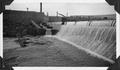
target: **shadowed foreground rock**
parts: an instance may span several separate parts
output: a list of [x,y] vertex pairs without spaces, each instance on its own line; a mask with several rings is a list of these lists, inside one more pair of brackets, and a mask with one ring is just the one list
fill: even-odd
[[108,68],[107,70],[120,70],[120,56],[119,56],[115,63]]
[[12,70],[14,69],[10,66],[7,66],[1,56],[0,58],[0,70]]

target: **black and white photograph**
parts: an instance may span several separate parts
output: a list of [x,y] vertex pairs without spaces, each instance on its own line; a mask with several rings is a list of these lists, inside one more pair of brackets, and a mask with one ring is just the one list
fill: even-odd
[[8,66],[21,67],[29,66],[34,67],[32,66],[45,67],[97,67],[107,67],[114,63],[115,63],[116,57],[116,11],[114,10],[114,6],[110,6],[109,4],[105,3],[88,3],[82,2],[74,3],[68,2],[64,3],[54,2],[39,2],[35,3],[30,2],[32,3],[14,3],[5,6],[5,10],[3,13],[3,56],[4,60]]

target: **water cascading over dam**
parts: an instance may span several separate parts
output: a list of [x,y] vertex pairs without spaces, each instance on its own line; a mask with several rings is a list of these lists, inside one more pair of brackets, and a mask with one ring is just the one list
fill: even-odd
[[[61,28],[59,32],[57,33],[56,37],[63,39],[79,46],[86,49],[91,51],[102,56],[111,60],[114,60],[116,57],[116,29],[115,27],[107,26],[101,26],[97,25],[89,26],[85,25],[88,23],[86,22],[78,22],[77,24],[73,23],[69,23],[69,21],[67,25],[65,25],[61,26]],[[83,25],[82,25],[78,23],[87,23]]]

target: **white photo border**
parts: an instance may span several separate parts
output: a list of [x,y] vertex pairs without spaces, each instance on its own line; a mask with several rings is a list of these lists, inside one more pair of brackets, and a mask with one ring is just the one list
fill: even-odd
[[[107,70],[108,67],[14,67],[13,66],[14,70]],[[104,2],[108,3],[104,0],[91,0],[93,1],[89,0],[73,0],[75,1],[71,0],[14,0],[13,2],[20,3],[24,3],[28,2],[26,3],[31,2],[70,2],[75,3],[73,2],[77,3],[75,2],[79,3],[77,2],[83,3],[81,2],[90,3],[98,3],[102,2],[106,3]],[[120,48],[119,45],[120,47],[120,16],[116,11],[116,22],[117,20],[116,25],[116,55],[117,59],[119,55],[120,57],[120,50],[119,52]],[[0,16],[0,24],[1,22],[0,27],[0,56],[3,57],[3,13],[1,13]]]

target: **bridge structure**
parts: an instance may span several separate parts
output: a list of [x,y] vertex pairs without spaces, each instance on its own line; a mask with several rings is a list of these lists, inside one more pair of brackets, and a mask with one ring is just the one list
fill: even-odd
[[[58,12],[56,12],[58,17],[58,15],[61,15],[62,17],[62,25],[67,24],[67,17],[64,15]],[[66,23],[65,24],[65,22],[66,22]]]

